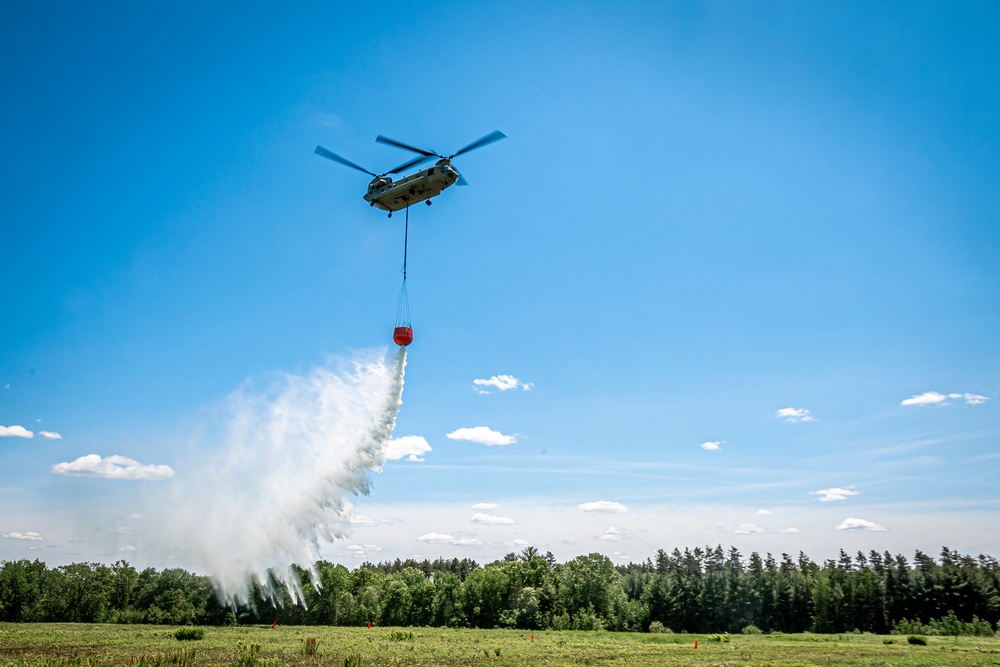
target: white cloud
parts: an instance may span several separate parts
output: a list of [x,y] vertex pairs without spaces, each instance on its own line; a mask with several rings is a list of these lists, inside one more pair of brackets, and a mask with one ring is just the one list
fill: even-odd
[[507,543],[507,545],[517,547],[524,547],[531,546],[530,542],[526,540],[518,538],[511,541]]
[[864,530],[878,532],[886,532],[888,529],[878,524],[864,519],[847,518],[834,528],[837,530]]
[[38,431],[38,435],[46,439],[62,439],[62,435],[58,432],[44,431]]
[[79,458],[71,462],[65,462],[54,464],[51,469],[52,473],[70,476],[130,480],[160,480],[169,478],[174,475],[173,469],[166,465],[144,465],[130,458],[118,454],[103,458],[93,453]]
[[447,534],[433,532],[417,537],[418,541],[430,543],[444,544],[448,544],[460,546],[481,546],[483,542],[474,538],[460,538]]
[[364,557],[369,554],[383,551],[380,546],[373,544],[352,544],[345,547],[345,548],[353,557]]
[[784,528],[778,531],[779,533],[786,534],[793,534],[798,533],[801,531],[799,529],[792,527],[787,527],[789,528]]
[[29,541],[43,541],[44,539],[39,532],[29,531],[24,533],[18,532],[13,532],[4,534],[0,534],[0,539],[11,539]]
[[122,547],[117,551],[121,552],[128,553],[138,552],[140,550],[136,547],[131,545],[127,545]]
[[471,508],[477,510],[484,510],[495,509],[500,506],[496,503],[485,502],[481,502],[473,505]]
[[765,509],[761,509],[756,512],[756,513],[760,515],[772,515],[773,513],[772,511]]
[[476,523],[490,525],[511,525],[516,523],[514,519],[506,517],[491,515],[480,512],[472,515],[471,522]]
[[946,405],[948,399],[957,400],[963,400],[970,405],[979,405],[985,403],[989,398],[983,395],[968,393],[951,393],[947,395],[933,391],[929,391],[901,401],[902,406],[942,405]]
[[514,444],[516,441],[516,436],[503,434],[484,426],[478,426],[469,428],[460,428],[446,435],[449,439],[469,441],[489,446]]
[[734,531],[734,533],[743,535],[750,534],[757,534],[765,532],[759,525],[749,522],[745,522],[738,525]]
[[828,489],[823,489],[811,492],[811,495],[820,495],[819,501],[824,502],[840,501],[844,500],[848,497],[861,495],[861,492],[849,489],[835,488]]
[[624,532],[619,528],[613,526],[606,529],[597,539],[603,541],[621,541],[624,537]]
[[587,512],[607,512],[620,513],[627,512],[628,508],[623,504],[613,501],[592,501],[578,505],[578,509]]
[[721,444],[723,444],[723,441],[707,441],[700,445],[700,447],[708,451],[716,451],[720,449]]
[[34,433],[18,425],[14,425],[10,426],[0,426],[0,437],[11,437],[32,438],[34,437]]
[[420,436],[409,435],[390,440],[387,445],[385,457],[389,460],[398,460],[405,457],[409,461],[424,461],[423,455],[433,450],[426,439]]
[[901,402],[903,406],[926,405],[939,404],[945,402],[947,398],[945,395],[931,391],[906,399]]
[[809,422],[814,419],[809,409],[790,407],[784,408],[778,410],[775,416],[779,418],[783,418],[786,422],[791,423]]
[[474,379],[473,383],[480,393],[485,394],[493,393],[489,389],[491,388],[501,391],[506,391],[520,387],[525,391],[530,390],[534,386],[530,383],[523,383],[517,377],[510,375],[503,374],[493,376],[488,379]]
[[141,514],[135,513],[127,515],[125,519],[134,520],[144,520],[145,516]]

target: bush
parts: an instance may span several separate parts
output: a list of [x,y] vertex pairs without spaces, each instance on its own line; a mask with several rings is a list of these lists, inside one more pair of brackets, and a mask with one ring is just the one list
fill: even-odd
[[204,636],[204,629],[199,627],[181,627],[174,634],[175,638],[179,640],[201,640]]
[[659,621],[652,621],[649,626],[648,631],[651,633],[658,634],[660,633],[669,634],[673,633],[671,629],[665,626]]
[[746,626],[742,629],[741,633],[745,635],[756,635],[763,634],[761,630],[756,626],[751,624]]
[[922,635],[909,635],[907,638],[907,642],[912,645],[917,645],[926,646],[928,642],[926,637]]

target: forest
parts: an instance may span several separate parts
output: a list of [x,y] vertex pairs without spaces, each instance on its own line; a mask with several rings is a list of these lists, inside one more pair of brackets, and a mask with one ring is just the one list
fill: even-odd
[[250,604],[232,609],[221,602],[210,577],[173,569],[139,571],[123,560],[113,564],[81,563],[49,568],[39,560],[0,561],[0,622],[72,622],[219,625],[246,624],[415,626],[716,633],[869,632],[879,634],[994,634],[1000,615],[1000,566],[992,556],[970,557],[944,547],[937,560],[917,550],[912,560],[888,552],[850,555],[841,550],[839,557],[817,564],[800,552],[797,557],[749,554],[718,546],[658,552],[645,562],[616,565],[606,556],[594,552],[563,563],[530,547],[483,566],[469,559],[411,560],[364,564],[353,570],[325,561],[316,562],[312,572],[300,570],[303,601],[295,604],[289,590],[274,585],[269,593],[257,585]]

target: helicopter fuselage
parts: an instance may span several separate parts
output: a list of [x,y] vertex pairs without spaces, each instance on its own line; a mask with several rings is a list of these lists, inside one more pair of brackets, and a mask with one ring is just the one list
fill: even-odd
[[387,176],[379,176],[373,179],[368,187],[368,192],[363,197],[372,207],[391,212],[401,210],[409,206],[434,197],[459,180],[460,176],[451,164],[450,160],[446,158],[440,160],[432,167],[424,169],[396,181]]

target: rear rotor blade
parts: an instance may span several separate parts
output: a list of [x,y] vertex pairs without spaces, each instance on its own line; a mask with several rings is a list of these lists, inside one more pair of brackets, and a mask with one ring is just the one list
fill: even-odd
[[460,149],[455,153],[448,157],[453,158],[463,154],[482,147],[500,140],[506,138],[506,135],[499,131],[494,131]]
[[381,135],[376,138],[376,143],[382,143],[404,149],[428,157],[444,157],[434,152],[418,148],[417,148]]
[[436,156],[422,156],[410,160],[390,171],[386,172],[386,174],[396,174],[407,169],[431,159]]
[[348,167],[352,168],[377,178],[377,175],[352,162],[321,146],[317,146],[314,152],[316,154]]

